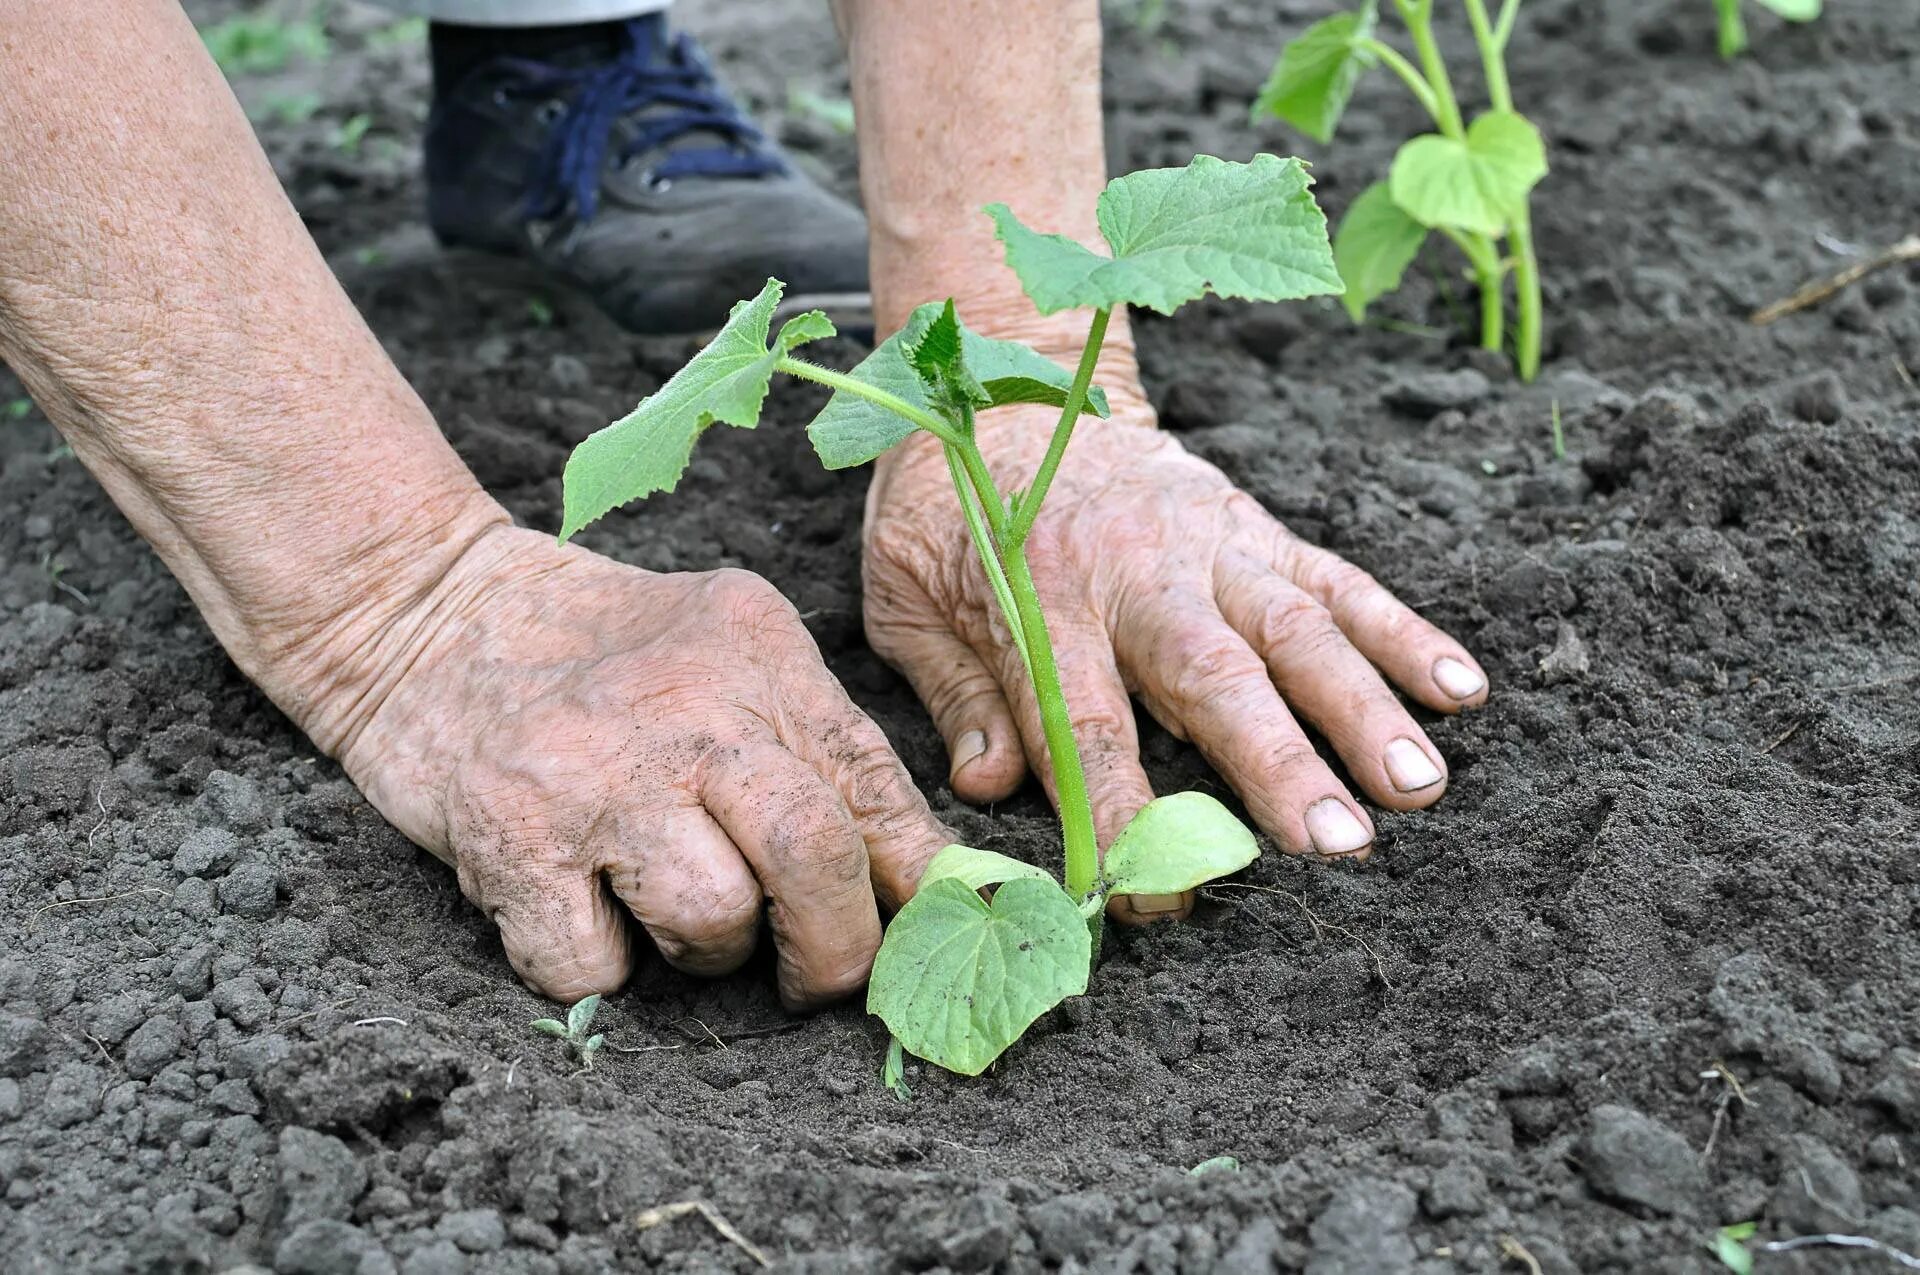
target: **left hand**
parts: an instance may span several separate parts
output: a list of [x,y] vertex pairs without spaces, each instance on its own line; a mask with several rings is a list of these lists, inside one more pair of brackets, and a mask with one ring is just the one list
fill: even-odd
[[[1429,708],[1450,713],[1485,702],[1487,677],[1460,645],[1410,610],[1358,567],[1300,540],[1213,467],[1155,428],[1151,410],[1135,395],[1115,394],[1113,419],[1081,421],[1026,547],[1083,757],[1099,842],[1106,847],[1153,794],[1139,760],[1130,692],[1175,736],[1192,740],[1235,789],[1258,824],[1289,853],[1365,859],[1375,836],[1371,819],[1313,749],[1295,713],[1329,739],[1367,797],[1390,810],[1423,809],[1445,791],[1446,763],[1380,675]],[[865,535],[866,627],[874,649],[908,676],[947,742],[955,794],[978,803],[1009,796],[1032,765],[1053,792],[1037,705],[973,548],[937,441],[919,434],[883,460],[869,496]],[[979,421],[980,445],[1003,491],[1025,486],[1038,466],[1057,412],[1019,408],[998,410]],[[1191,896],[1136,897],[1115,906],[1116,920],[1140,920],[1182,914],[1191,908]]]

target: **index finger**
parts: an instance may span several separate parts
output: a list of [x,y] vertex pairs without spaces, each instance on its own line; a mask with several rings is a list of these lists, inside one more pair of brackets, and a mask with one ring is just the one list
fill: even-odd
[[702,766],[698,789],[702,802],[745,857],[766,896],[778,953],[779,986],[783,1001],[791,1008],[806,1008],[840,998],[864,985],[881,940],[881,925],[872,887],[866,843],[839,796],[820,774],[769,736],[718,747]]

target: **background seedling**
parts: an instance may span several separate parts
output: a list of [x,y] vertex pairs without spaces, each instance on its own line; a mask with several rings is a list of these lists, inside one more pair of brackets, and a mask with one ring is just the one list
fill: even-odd
[[[1732,59],[1744,52],[1749,44],[1741,9],[1742,0],[1714,0],[1718,21],[1718,49],[1722,59]],[[1789,21],[1803,23],[1814,21],[1822,12],[1822,0],[1754,0],[1765,8]]]
[[4,413],[7,418],[13,420],[21,420],[25,418],[31,413],[33,406],[32,399],[21,397],[10,400],[5,404]]
[[202,39],[221,70],[228,76],[275,73],[297,58],[317,64],[326,61],[331,49],[321,15],[317,12],[294,20],[270,12],[240,13],[202,30]]
[[[579,444],[565,469],[563,539],[622,503],[676,486],[700,434],[715,422],[754,427],[775,371],[826,385],[836,391],[807,431],[828,469],[860,466],[921,431],[939,441],[987,581],[1033,682],[1063,827],[1064,886],[1040,868],[969,846],[948,846],[931,860],[914,895],[890,924],[872,972],[867,1003],[905,1050],[963,1075],[982,1072],[1043,1013],[1086,987],[1109,896],[1178,894],[1243,867],[1259,853],[1253,835],[1213,797],[1189,792],[1159,798],[1142,809],[1100,859],[1081,762],[1025,547],[1081,415],[1106,415],[1108,404],[1092,380],[1113,309],[1130,304],[1168,313],[1205,294],[1274,301],[1342,291],[1324,224],[1301,163],[1264,154],[1243,165],[1201,155],[1184,168],[1143,171],[1114,180],[1096,209],[1109,254],[1023,226],[1005,205],[989,205],[1009,265],[1040,312],[1091,309],[1089,332],[1073,374],[1021,344],[982,337],[962,325],[952,302],[926,304],[849,374],[795,358],[794,348],[835,332],[819,311],[791,317],[767,343],[782,287],[776,279],[735,308],[715,339],[632,413]],[[975,437],[976,414],[1009,404],[1041,404],[1061,409],[1046,452],[1025,491],[1008,496],[994,479]]]
[[1735,1275],[1751,1275],[1754,1263],[1752,1254],[1746,1245],[1755,1233],[1756,1224],[1750,1221],[1722,1227],[1718,1231],[1711,1247],[1717,1259]]
[[581,1063],[584,1069],[591,1070],[597,1053],[604,1046],[604,1036],[597,1034],[589,1035],[588,1030],[602,998],[595,993],[572,1005],[565,1021],[548,1018],[535,1019],[530,1025],[534,1031],[560,1039],[566,1043]]
[[1541,351],[1542,297],[1531,226],[1530,191],[1548,172],[1543,141],[1534,125],[1514,109],[1504,56],[1518,13],[1520,0],[1503,0],[1497,19],[1490,20],[1485,0],[1463,0],[1482,63],[1491,109],[1466,122],[1432,30],[1433,0],[1393,0],[1415,48],[1419,66],[1377,36],[1377,0],[1366,0],[1359,9],[1321,19],[1284,47],[1253,109],[1254,120],[1275,115],[1322,143],[1330,141],[1361,75],[1381,64],[1397,74],[1434,122],[1437,132],[1418,135],[1399,148],[1386,181],[1369,186],[1351,204],[1334,240],[1334,256],[1345,286],[1344,304],[1357,323],[1373,301],[1395,290],[1431,232],[1438,231],[1457,246],[1469,262],[1480,293],[1480,343],[1489,350],[1505,349],[1505,285],[1511,273],[1515,296],[1513,358],[1523,380],[1537,375]]

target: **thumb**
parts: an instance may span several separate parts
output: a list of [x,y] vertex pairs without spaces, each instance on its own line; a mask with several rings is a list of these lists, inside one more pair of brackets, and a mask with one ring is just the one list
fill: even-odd
[[1020,734],[1002,688],[978,654],[945,624],[915,621],[870,622],[868,635],[873,649],[905,675],[930,713],[948,749],[951,787],[958,798],[978,805],[1011,796],[1028,773]]

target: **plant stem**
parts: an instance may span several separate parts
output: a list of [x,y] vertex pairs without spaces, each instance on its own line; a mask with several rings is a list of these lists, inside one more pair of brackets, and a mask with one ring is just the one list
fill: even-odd
[[1043,613],[1022,546],[1009,545],[1005,557],[1007,579],[1027,636],[1029,665],[1054,778],[1065,849],[1065,885],[1070,896],[1079,901],[1097,890],[1099,881],[1098,850],[1082,764]]
[[955,489],[985,573],[1023,661],[1031,671],[1031,662],[1022,620],[1013,598],[990,531],[983,520],[977,495],[971,488],[969,478],[957,448],[949,446],[943,448]]
[[1442,233],[1451,239],[1469,259],[1480,292],[1481,312],[1481,347],[1498,353],[1504,346],[1504,271],[1497,245],[1489,238],[1476,232],[1463,231],[1442,227]]
[[1497,49],[1503,54],[1511,36],[1520,6],[1520,0],[1504,0],[1495,27],[1493,39]]
[[1541,285],[1530,225],[1530,208],[1524,199],[1513,215],[1509,231],[1514,250],[1514,274],[1516,297],[1515,361],[1521,379],[1529,383],[1537,376],[1540,366],[1542,342],[1542,302]]
[[1427,82],[1431,86],[1435,99],[1434,116],[1444,134],[1456,140],[1464,140],[1465,129],[1447,70],[1433,35],[1431,23],[1431,0],[1396,0],[1397,6],[1415,44]]
[[1076,371],[1046,453],[1026,494],[1020,499],[1007,535],[1007,546],[1016,549],[1023,546],[1036,518],[1085,403],[1110,319],[1110,310],[1098,309],[1094,314]]
[[[1501,40],[1494,32],[1489,23],[1484,0],[1465,0],[1469,20],[1480,54],[1492,109],[1499,112],[1510,112],[1512,108],[1511,94],[1504,60]],[[1513,0],[1508,0],[1507,9],[1501,16],[1504,24],[1514,7]]]
[[[945,420],[886,391],[862,382],[845,374],[784,354],[776,361],[776,370],[855,395],[894,413],[933,435],[948,446],[960,446],[963,437]],[[988,509],[990,517],[997,511]]]
[[1399,76],[1437,125],[1441,122],[1439,104],[1432,87],[1414,66],[1398,51],[1380,40],[1370,37],[1358,42],[1359,46],[1372,53]]

